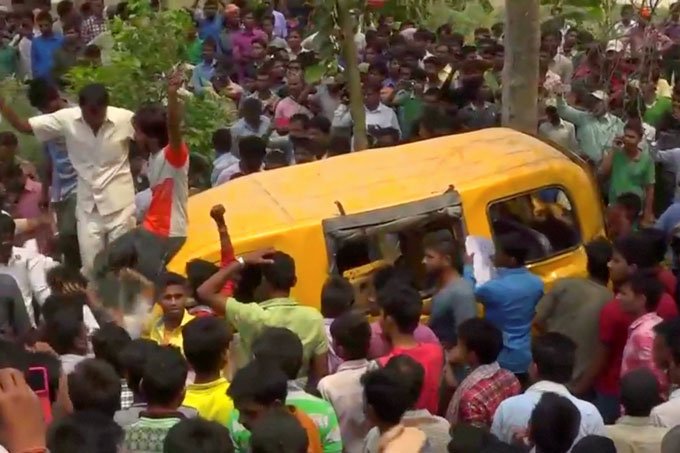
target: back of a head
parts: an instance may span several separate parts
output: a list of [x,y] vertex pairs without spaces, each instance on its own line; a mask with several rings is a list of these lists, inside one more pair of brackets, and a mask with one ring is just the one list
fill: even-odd
[[169,406],[181,404],[181,398],[186,382],[188,371],[188,366],[179,349],[169,346],[164,346],[153,352],[152,352],[145,365],[142,379],[141,388],[147,399],[149,405]]
[[350,282],[345,277],[334,275],[327,279],[322,288],[321,295],[321,312],[324,318],[336,318],[351,308],[355,298],[354,289]]
[[369,410],[376,419],[371,421],[389,424],[397,424],[401,419],[403,415],[411,406],[411,390],[408,384],[404,382],[400,373],[391,369],[382,368],[374,371],[370,371],[363,375],[361,379],[364,389],[364,401]]
[[645,269],[634,272],[625,284],[629,285],[634,295],[645,296],[645,308],[647,312],[655,312],[665,291],[663,284],[659,281],[656,270],[651,269]]
[[496,247],[506,255],[511,258],[513,258],[517,266],[522,266],[525,264],[529,250],[523,237],[518,233],[513,232],[499,236],[496,240]]
[[536,453],[567,453],[570,449],[579,432],[581,420],[581,415],[577,407],[566,397],[553,393],[544,393],[532,412],[530,420],[530,438],[535,445]]
[[366,315],[360,311],[352,310],[341,315],[332,322],[330,329],[331,335],[337,347],[341,349],[342,357],[346,360],[357,360],[367,358],[369,349],[372,332]]
[[611,259],[612,253],[612,248],[610,242],[604,238],[598,238],[586,244],[585,248],[587,256],[587,269],[590,276],[602,282],[609,282],[609,272],[608,263]]
[[49,103],[60,96],[58,88],[48,80],[41,78],[31,80],[29,84],[28,95],[29,103],[35,108],[42,111],[46,108]]
[[232,453],[234,449],[230,434],[226,427],[218,423],[200,418],[184,419],[176,424],[168,430],[163,447],[163,453],[183,453],[187,452],[198,453]]
[[405,333],[413,333],[418,326],[422,310],[422,300],[418,292],[415,288],[396,282],[387,285],[382,290],[378,292],[377,301],[383,313],[384,317],[389,317],[394,321],[400,332]]
[[277,364],[256,359],[251,361],[247,365],[236,372],[227,392],[237,406],[240,402],[254,402],[264,406],[271,406],[277,403],[284,404],[287,394],[287,383],[288,379],[286,375]]
[[664,261],[666,252],[668,247],[667,236],[665,232],[657,228],[644,228],[639,230],[637,234],[641,235],[650,245],[651,249],[654,253],[655,264],[658,264]]
[[130,336],[124,328],[115,323],[111,322],[101,326],[92,336],[92,347],[96,358],[103,360],[112,365],[121,379],[124,375],[124,370],[121,364],[120,357],[120,353],[131,340]]
[[136,394],[140,394],[140,384],[143,376],[144,368],[149,358],[154,352],[160,348],[158,344],[151,340],[147,339],[134,339],[121,352],[120,357],[121,365],[124,369],[127,383],[129,388]]
[[252,135],[253,136],[246,136],[240,139],[238,143],[239,153],[242,157],[244,159],[249,162],[255,161],[263,159],[266,154],[266,142],[260,137]]
[[291,380],[296,378],[303,364],[303,346],[301,340],[295,333],[288,329],[281,327],[268,327],[253,341],[252,350],[253,356],[257,359],[278,365],[287,376]]
[[[61,355],[71,353],[75,350],[79,340],[85,341],[85,330],[82,307],[75,304],[66,304],[55,308],[48,318],[46,316],[45,329],[45,335],[48,343],[54,351]],[[84,348],[84,345],[79,345]]]
[[491,444],[498,442],[494,435],[490,433],[487,429],[481,427],[465,424],[457,424],[451,428],[451,440],[448,446],[448,453],[478,453]]
[[294,260],[291,256],[283,252],[277,251],[270,258],[273,262],[262,266],[262,274],[265,279],[273,289],[283,291],[289,291],[296,283],[296,268]]
[[646,368],[639,368],[629,372],[622,377],[621,382],[621,403],[625,410],[626,415],[637,417],[648,417],[654,407],[661,403],[660,396],[660,389],[658,381],[652,372]]
[[532,347],[532,353],[533,361],[537,368],[538,378],[542,380],[546,380],[562,384],[566,384],[571,380],[574,366],[575,358],[576,345],[571,339],[560,333],[551,332],[535,338]]
[[656,266],[656,253],[651,237],[643,235],[639,233],[633,233],[616,239],[613,244],[613,250],[621,255],[626,261],[628,265],[635,265],[640,269],[647,269]]
[[458,341],[464,343],[466,352],[474,352],[480,365],[495,363],[503,347],[503,339],[501,331],[488,320],[481,318],[472,318],[462,322],[458,328]]
[[49,427],[47,435],[47,447],[51,453],[118,453],[124,442],[124,430],[109,417],[99,413],[84,411],[71,414],[57,420]]
[[196,259],[188,262],[185,268],[186,273],[189,286],[192,292],[193,297],[198,301],[198,297],[196,293],[197,289],[207,280],[219,270],[218,266],[208,261],[200,259]]
[[114,368],[106,362],[98,359],[86,359],[76,365],[74,371],[67,376],[69,398],[75,411],[95,411],[110,417],[114,416],[115,412],[120,409],[121,381]]
[[306,453],[308,448],[309,441],[305,430],[298,420],[290,413],[287,410],[283,409],[271,411],[265,415],[253,426],[251,434],[251,449],[252,453]]
[[415,407],[422,389],[425,377],[425,371],[423,366],[410,356],[402,355],[397,355],[390,359],[385,366],[385,369],[394,370],[401,378],[402,382],[408,386],[410,395],[409,404],[409,408]]
[[205,374],[214,373],[222,369],[226,361],[226,355],[232,336],[227,325],[220,319],[213,317],[194,318],[183,327],[183,349],[187,360],[193,369],[198,374]]
[[[616,447],[613,441],[608,437],[596,435],[589,435],[582,438],[577,442],[574,445],[571,451],[573,453],[617,453]],[[673,450],[673,453],[675,453],[679,450]],[[666,453],[663,449],[662,447],[662,453]]]

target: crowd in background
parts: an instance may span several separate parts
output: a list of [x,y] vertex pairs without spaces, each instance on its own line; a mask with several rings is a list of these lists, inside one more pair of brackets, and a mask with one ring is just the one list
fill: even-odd
[[[188,11],[196,25],[187,35],[187,54],[167,80],[167,104],[144,104],[134,112],[111,105],[106,86],[90,83],[70,99],[68,70],[74,66],[106,64],[96,38],[107,32],[109,15],[127,19],[126,3],[105,9],[99,0],[77,6],[67,0],[56,5],[57,20],[48,9],[0,11],[0,78],[14,76],[26,82],[27,99],[41,114],[24,119],[0,92],[1,119],[18,133],[34,135],[44,148],[43,163],[25,161],[15,132],[0,132],[0,445],[11,453],[64,452],[330,453],[673,452],[680,451],[680,323],[676,274],[680,260],[680,204],[677,167],[680,163],[680,7],[672,5],[667,19],[624,5],[608,40],[601,42],[557,12],[542,25],[537,135],[580,155],[598,177],[605,202],[608,237],[584,244],[588,276],[562,278],[549,289],[525,265],[533,256],[525,237],[512,233],[495,237],[495,278],[477,283],[471,263],[452,235],[426,235],[422,245],[422,266],[430,283],[424,289],[399,259],[371,275],[371,301],[380,314],[372,321],[355,304],[355,288],[343,276],[329,276],[319,296],[319,309],[299,304],[290,294],[299,277],[294,259],[284,251],[263,250],[237,256],[232,248],[223,205],[210,210],[221,243],[221,266],[200,259],[186,263],[186,278],[164,268],[186,241],[188,195],[251,174],[355,152],[349,95],[344,73],[309,84],[304,71],[317,60],[313,13],[306,4],[265,2],[257,8],[208,0]],[[463,37],[452,24],[430,30],[383,15],[369,27],[357,27],[355,36],[370,147],[383,147],[499,125],[504,54],[502,22]],[[193,158],[182,133],[182,97],[214,96],[239,119],[213,132],[214,160],[210,167]],[[429,319],[422,324],[423,292],[433,296]],[[558,192],[541,191],[543,201],[563,205]],[[478,317],[477,302],[484,306],[484,318]]]

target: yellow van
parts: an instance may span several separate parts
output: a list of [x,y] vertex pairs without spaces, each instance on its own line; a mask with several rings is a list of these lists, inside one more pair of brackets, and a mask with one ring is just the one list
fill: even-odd
[[467,234],[490,238],[510,232],[520,233],[530,247],[529,267],[549,285],[557,278],[586,274],[586,259],[583,244],[604,233],[602,205],[596,184],[583,161],[536,138],[510,129],[495,128],[388,148],[349,154],[322,161],[260,173],[241,178],[191,197],[188,204],[189,226],[187,242],[168,266],[172,271],[183,273],[187,262],[198,258],[220,263],[219,235],[209,214],[212,205],[223,204],[236,254],[272,246],[293,256],[297,265],[298,283],[292,294],[304,304],[318,307],[321,285],[330,274],[341,273],[356,281],[382,265],[400,259],[419,272],[423,235],[447,229],[462,245]]

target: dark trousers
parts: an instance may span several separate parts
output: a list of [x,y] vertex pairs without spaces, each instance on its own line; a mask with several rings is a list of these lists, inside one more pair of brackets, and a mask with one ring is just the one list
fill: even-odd
[[77,233],[77,223],[75,211],[76,209],[76,195],[73,194],[61,201],[52,203],[52,207],[55,211],[57,222],[58,240],[57,244],[59,253],[63,258],[64,264],[68,267],[79,270],[82,266]]

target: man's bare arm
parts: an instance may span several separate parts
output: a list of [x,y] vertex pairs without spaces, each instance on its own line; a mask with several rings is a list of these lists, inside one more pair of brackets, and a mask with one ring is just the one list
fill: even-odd
[[33,134],[33,130],[30,124],[26,119],[22,118],[6,103],[4,98],[0,97],[0,112],[5,120],[15,129],[19,132],[26,134]]

